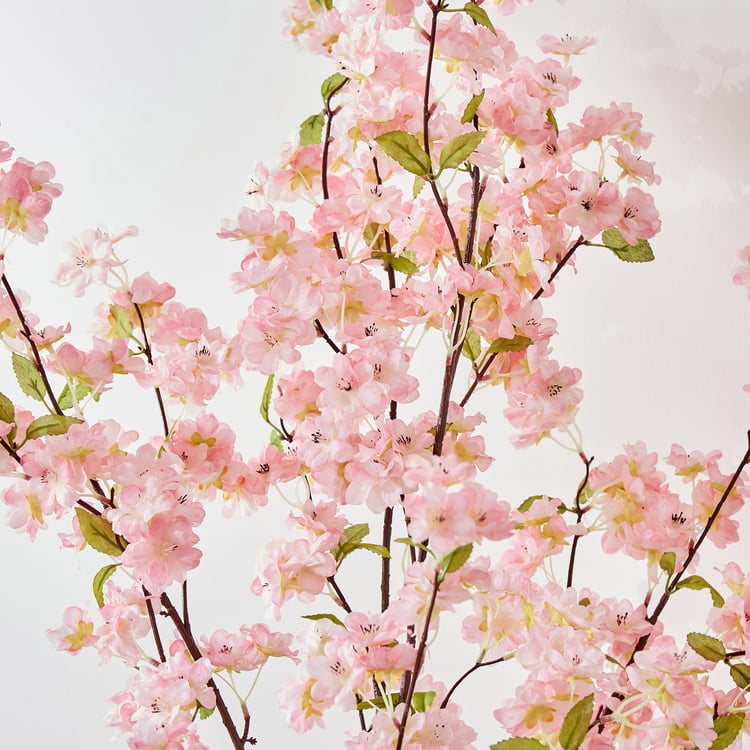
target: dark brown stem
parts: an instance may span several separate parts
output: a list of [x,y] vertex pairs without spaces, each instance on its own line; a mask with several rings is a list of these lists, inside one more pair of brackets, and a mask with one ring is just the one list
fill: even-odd
[[152,596],[148,590],[144,587],[142,587],[143,593],[146,601],[146,605],[150,624],[160,661],[162,663],[166,662],[166,658],[156,620],[152,600]]
[[481,668],[503,662],[506,658],[505,654],[504,656],[485,662],[477,662],[459,677],[450,689],[443,700],[440,705],[442,709],[446,708],[454,691],[458,688],[460,684],[474,672]]
[[408,721],[410,709],[414,694],[416,685],[424,660],[431,619],[434,609],[439,588],[439,570],[435,570],[433,588],[416,656],[414,668],[408,683],[406,694],[403,698],[404,712],[399,724],[398,741],[394,750],[402,750],[405,737],[406,725]]
[[[328,167],[329,153],[331,138],[331,131],[333,118],[337,110],[331,110],[330,105],[331,99],[347,81],[343,81],[340,85],[330,92],[326,101],[326,125],[323,146],[323,150],[321,172],[321,181],[324,200],[329,200],[328,177]],[[337,233],[334,231],[332,234],[333,242],[338,259],[343,260],[344,256]]]
[[[729,483],[713,511],[694,546],[690,549],[682,565],[681,569],[677,572],[669,583],[651,615],[646,618],[651,625],[655,625],[673,593],[677,590],[677,586],[701,547],[728,498],[731,494],[745,467],[750,461],[750,429],[747,433],[748,446],[735,471]],[[633,664],[635,655],[644,649],[650,637],[650,633],[642,636],[637,643],[626,666]]]
[[[383,556],[381,559],[381,612],[385,612],[390,603],[390,556]],[[392,531],[393,507],[386,507],[384,514],[382,537],[382,546],[390,552]]]
[[[162,605],[178,631],[193,659],[197,660],[203,657],[190,629],[186,628],[179,614],[166,593],[163,593],[160,598]],[[245,744],[240,736],[217,685],[212,677],[207,684],[214,692],[216,699],[216,707],[232,743],[234,750],[243,750]]]
[[[460,403],[462,407],[466,405],[479,383],[482,381],[498,354],[494,353],[485,359],[482,365],[475,374],[474,379]],[[583,236],[579,237],[554,268],[548,280],[548,284],[552,282],[563,268],[570,260],[573,256],[575,252],[584,242]],[[531,299],[536,300],[543,294],[544,288],[540,286]]]
[[6,276],[2,274],[2,282],[8,294],[22,327],[25,336],[32,350],[34,358],[34,364],[42,379],[47,394],[54,410],[56,414],[60,415],[64,414],[58,403],[49,381],[37,347],[32,337],[32,332],[28,325],[23,312]]
[[183,621],[187,629],[190,629],[189,609],[188,604],[188,583],[186,578],[182,585],[182,592],[183,614]]
[[[133,302],[134,308],[136,312],[143,338],[144,352],[150,365],[153,365],[152,351],[150,345],[142,312],[138,303]],[[160,389],[157,385],[154,389],[159,407],[165,437],[169,438],[169,427],[165,407]]]
[[[583,515],[583,511],[580,505],[580,499],[582,494],[588,483],[591,463],[593,462],[594,457],[587,458],[583,453],[579,454],[585,466],[585,475],[578,487],[575,498],[575,507],[577,519],[575,523],[580,523]],[[570,588],[573,584],[573,574],[576,554],[578,543],[581,537],[578,535],[574,535],[571,545],[567,576],[567,587]]]
[[335,580],[335,576],[330,576],[327,580],[329,584],[330,584],[339,600],[340,605],[347,613],[351,613],[352,609],[348,603],[343,593]]
[[330,337],[323,327],[319,319],[315,319],[314,325],[318,334],[328,345],[335,353],[341,353],[341,350],[336,344]]

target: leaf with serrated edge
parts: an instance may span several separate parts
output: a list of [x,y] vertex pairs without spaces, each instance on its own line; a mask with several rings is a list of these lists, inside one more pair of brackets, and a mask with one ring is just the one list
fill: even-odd
[[466,124],[472,121],[485,95],[485,89],[482,89],[479,93],[473,96],[468,102],[461,119],[461,124]]
[[719,639],[703,634],[695,632],[690,632],[687,636],[688,645],[703,658],[713,662],[718,662],[723,660],[726,655],[726,650],[723,643]]
[[701,576],[697,575],[692,575],[683,579],[676,585],[675,589],[684,589],[699,590],[708,589],[711,596],[713,605],[718,608],[723,607],[725,603],[724,599],[718,591]]
[[104,607],[103,590],[103,585],[113,574],[118,567],[120,567],[120,563],[105,565],[96,573],[93,579],[92,586],[95,599],[100,609]]
[[489,354],[508,352],[525,351],[533,342],[531,339],[521,334],[518,334],[511,339],[503,338],[499,338],[492,342],[488,350]]
[[354,524],[344,529],[344,535],[347,541],[352,543],[356,543],[361,541],[369,534],[370,528],[368,523],[360,523],[358,524]]
[[735,741],[743,727],[744,721],[744,717],[742,713],[735,713],[716,717],[713,727],[717,735],[709,750],[725,750]]
[[385,558],[390,558],[390,552],[385,546],[377,544],[369,543],[358,543],[356,546],[357,549],[363,549],[371,552]]
[[49,435],[64,435],[72,425],[82,423],[82,420],[73,417],[61,415],[45,415],[32,421],[29,425],[26,431],[26,439],[30,440]]
[[12,353],[12,368],[20,387],[24,394],[38,401],[43,401],[46,394],[44,383],[40,374],[32,362],[28,359],[16,353]]
[[467,13],[478,25],[481,25],[487,28],[496,34],[495,29],[486,11],[476,4],[469,2],[464,6],[463,11]]
[[264,389],[259,409],[261,416],[266,423],[269,423],[269,411],[271,398],[273,393],[274,375],[270,374],[267,379]]
[[511,738],[491,745],[489,750],[549,750],[548,746],[533,738]]
[[15,423],[15,413],[14,406],[10,399],[2,393],[0,393],[0,421],[10,424]]
[[299,129],[300,135],[300,147],[311,145],[322,143],[322,132],[325,119],[322,114],[318,113],[309,117],[302,122]]
[[654,255],[648,240],[637,239],[636,245],[630,245],[617,229],[610,229],[603,232],[602,236],[603,244],[607,247],[620,259],[626,262],[648,262],[654,260]]
[[417,272],[420,268],[412,261],[403,255],[397,255],[384,251],[371,252],[371,258],[382,260],[384,264],[391,267],[395,270],[410,276]]
[[526,512],[531,509],[532,506],[535,501],[546,496],[540,494],[530,496],[523,501],[517,510],[520,512]]
[[[57,399],[58,404],[62,410],[68,409],[73,407],[73,400],[71,391],[69,385],[66,384]],[[92,387],[84,383],[78,383],[75,388],[76,402],[80,403],[81,401],[93,391]]]
[[100,516],[88,512],[81,508],[76,508],[75,510],[82,536],[89,545],[94,549],[104,554],[110,555],[115,557],[120,555],[122,551],[116,540],[116,536],[109,521]]
[[560,744],[564,750],[577,750],[583,742],[588,732],[591,721],[593,710],[594,695],[592,694],[579,700],[570,710],[564,718],[559,734],[559,740]]
[[421,177],[431,175],[431,164],[428,156],[419,143],[416,137],[405,131],[390,131],[379,136],[375,140],[389,157],[393,159],[409,172]]
[[321,86],[321,95],[326,104],[331,96],[339,92],[342,87],[349,81],[349,78],[340,73],[335,73],[324,80]]
[[329,620],[340,626],[344,627],[344,623],[336,616],[332,614],[326,613],[320,613],[322,614],[302,615],[302,619],[307,619],[312,621],[323,620]]
[[479,145],[485,136],[485,132],[471,131],[457,136],[447,143],[443,149],[440,156],[440,168],[443,169],[455,168],[464,163]]
[[481,340],[478,334],[474,330],[470,328],[467,332],[462,348],[462,354],[468,358],[472,362],[476,362],[481,353]]
[[730,668],[730,676],[737,686],[744,689],[750,686],[750,665],[741,663],[736,664],[732,664]]

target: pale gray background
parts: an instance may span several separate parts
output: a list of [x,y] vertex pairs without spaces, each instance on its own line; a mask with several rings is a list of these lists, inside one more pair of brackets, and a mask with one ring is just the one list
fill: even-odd
[[[71,320],[85,331],[92,299],[76,300],[46,283],[57,265],[61,242],[98,222],[116,229],[136,223],[142,236],[127,242],[133,276],[143,269],[176,285],[181,301],[204,307],[215,322],[229,326],[248,303],[228,294],[227,276],[240,260],[242,251],[214,237],[222,217],[235,215],[254,160],[272,161],[282,140],[319,107],[318,83],[333,70],[322,61],[298,55],[281,37],[280,2],[190,1],[29,0],[7,7],[0,46],[2,97],[0,136],[29,159],[53,161],[66,191],[50,215],[50,238],[38,250],[15,244],[6,268],[17,286],[29,290],[48,323]],[[674,440],[694,449],[722,448],[728,456],[727,471],[744,450],[744,431],[750,424],[750,397],[740,387],[750,380],[748,303],[730,279],[738,248],[750,242],[747,122],[750,118],[750,53],[747,45],[748,5],[738,1],[569,0],[564,6],[540,0],[504,24],[520,31],[520,48],[534,54],[533,41],[543,33],[594,34],[601,41],[574,65],[584,84],[574,94],[571,116],[587,105],[631,100],[656,138],[650,152],[664,181],[655,192],[665,227],[653,243],[658,261],[646,266],[624,266],[603,251],[581,253],[578,275],[564,274],[548,311],[559,319],[561,334],[554,344],[558,359],[583,370],[586,396],[580,420],[588,450],[604,461],[626,442],[642,438],[664,455]],[[4,637],[0,743],[3,747],[76,749],[126,746],[103,725],[109,695],[122,688],[125,674],[114,664],[99,668],[93,653],[73,658],[55,653],[44,635],[70,603],[91,606],[90,578],[103,560],[59,551],[55,533],[42,533],[33,548],[22,535],[0,529],[4,598],[0,630]],[[268,528],[261,517],[229,524],[218,521],[203,533],[207,564],[193,579],[198,630],[255,621],[262,610],[247,592],[255,546]],[[579,464],[553,447],[511,454],[503,431],[490,433],[499,443],[504,482],[497,490],[514,502],[543,483],[545,491],[568,494],[578,481]],[[281,712],[269,709],[281,668],[270,667],[262,684],[269,701],[252,705],[263,747],[342,747],[340,730],[291,737]],[[216,408],[251,445],[257,395],[223,399]],[[479,748],[500,737],[477,692],[467,719],[482,724]],[[212,750],[228,746],[218,723],[204,734]],[[502,409],[502,395],[488,393],[476,404],[489,411]],[[504,676],[497,671],[472,687],[496,691]],[[138,418],[155,430],[152,404],[145,402]],[[599,571],[592,584],[618,578],[615,569]],[[10,370],[0,373],[0,390],[12,390]],[[469,660],[440,672],[447,681]],[[640,586],[621,581],[620,589],[635,596]],[[338,726],[355,729],[353,714]],[[244,427],[235,416],[243,409],[248,414]],[[748,561],[747,547],[732,552]]]

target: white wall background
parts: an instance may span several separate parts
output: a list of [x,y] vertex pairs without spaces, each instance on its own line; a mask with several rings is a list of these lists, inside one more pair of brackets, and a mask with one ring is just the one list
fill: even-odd
[[[60,243],[97,222],[115,228],[138,224],[142,236],[127,243],[134,273],[145,270],[176,285],[181,301],[204,307],[213,321],[229,326],[247,303],[228,294],[227,277],[241,257],[239,250],[214,236],[222,217],[235,215],[254,160],[273,160],[280,143],[318,106],[318,83],[332,70],[320,60],[300,56],[281,39],[280,2],[167,0],[115,3],[110,0],[26,0],[7,11],[0,46],[2,81],[0,137],[16,147],[18,155],[54,162],[66,191],[51,213],[49,239],[37,249],[14,244],[6,268],[16,286],[29,291],[45,321],[86,326],[91,302],[75,300],[47,283],[58,263]],[[574,65],[584,84],[575,92],[571,111],[613,100],[632,101],[656,139],[650,152],[664,181],[655,191],[663,220],[663,233],[652,242],[658,260],[652,264],[627,266],[594,247],[579,256],[577,274],[563,273],[548,310],[561,324],[555,350],[562,363],[582,368],[586,395],[580,421],[589,451],[604,461],[625,442],[641,439],[664,455],[674,440],[696,450],[724,449],[728,471],[744,450],[744,432],[750,425],[750,397],[740,389],[750,378],[750,310],[743,291],[730,284],[738,248],[750,242],[750,147],[747,136],[750,107],[749,5],[735,0],[568,0],[565,5],[540,0],[504,23],[517,32],[520,49],[534,54],[533,41],[543,33],[595,34],[600,43]],[[101,718],[109,709],[108,696],[121,688],[125,676],[115,664],[100,668],[89,653],[74,659],[53,651],[44,634],[69,604],[91,604],[90,579],[99,562],[60,551],[54,534],[41,534],[33,548],[23,536],[0,527],[0,553],[4,598],[0,628],[4,645],[0,747],[124,748],[123,739],[113,741]],[[252,520],[231,525],[217,523],[205,540],[206,560],[220,547],[230,551],[195,578],[193,589],[206,629],[254,621],[260,612],[246,589],[254,553]],[[539,447],[514,456],[512,485],[499,491],[514,501],[543,481],[563,494],[578,482],[579,465],[553,448]],[[340,735],[289,737],[281,713],[256,707],[256,732],[266,747],[342,747]],[[256,415],[257,393],[240,402],[221,402],[232,425],[231,409]],[[205,735],[212,750],[227,746],[218,726]],[[500,412],[499,394],[477,403]],[[0,374],[0,391],[11,387],[8,368]],[[748,565],[747,546],[732,551]],[[491,719],[482,740],[495,740]],[[617,580],[617,569],[605,571],[601,579]],[[498,452],[511,457],[501,434]],[[269,667],[268,692],[276,681]]]

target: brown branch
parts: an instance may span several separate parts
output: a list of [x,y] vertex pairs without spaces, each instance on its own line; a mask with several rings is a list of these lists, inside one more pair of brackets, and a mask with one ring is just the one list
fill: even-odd
[[[588,483],[591,463],[593,462],[594,457],[587,458],[583,453],[579,454],[585,466],[585,474],[578,487],[575,498],[575,507],[577,518],[576,523],[580,523],[583,515],[583,510],[581,509],[580,502],[581,495]],[[566,584],[568,588],[572,587],[573,575],[576,554],[578,543],[581,537],[575,534],[571,546]]]

